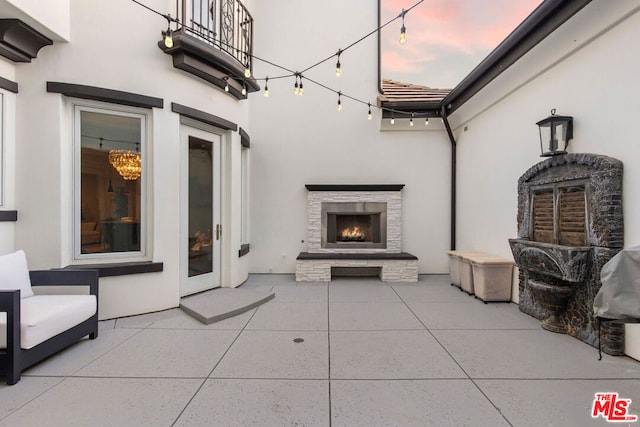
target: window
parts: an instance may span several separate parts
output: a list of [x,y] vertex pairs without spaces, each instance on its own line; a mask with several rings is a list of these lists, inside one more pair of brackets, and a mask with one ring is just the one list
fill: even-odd
[[532,194],[532,217],[531,222],[534,241],[569,246],[584,246],[588,244],[587,233],[587,222],[586,193],[584,184],[565,186],[556,185],[549,187],[535,190]]
[[241,153],[241,244],[249,244],[248,227],[248,190],[249,185],[248,181],[249,175],[248,177],[249,148],[243,145]]
[[75,122],[75,150],[76,154],[74,212],[74,253],[76,259],[109,259],[121,257],[141,257],[145,255],[146,222],[145,185],[147,173],[145,163],[147,118],[145,114],[128,111],[108,110],[84,106],[76,106],[74,114]]

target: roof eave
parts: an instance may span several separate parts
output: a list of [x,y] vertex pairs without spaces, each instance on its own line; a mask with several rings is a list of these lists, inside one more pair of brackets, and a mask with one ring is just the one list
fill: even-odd
[[440,106],[446,106],[446,113],[450,114],[455,111],[545,38],[563,24],[584,7],[592,0],[545,0],[502,42],[441,101]]

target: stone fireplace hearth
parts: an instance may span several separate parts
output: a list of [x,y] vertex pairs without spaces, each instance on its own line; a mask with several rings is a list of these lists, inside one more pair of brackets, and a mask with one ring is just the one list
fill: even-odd
[[[590,154],[568,154],[548,159],[533,166],[518,180],[518,238],[509,240],[515,261],[519,269],[519,304],[520,310],[541,320],[543,328],[556,332],[569,334],[593,346],[598,346],[598,339],[602,344],[602,350],[610,354],[622,354],[618,330],[609,330],[611,326],[603,322],[600,336],[598,332],[598,321],[593,314],[593,301],[601,286],[600,273],[601,267],[623,248],[622,183],[623,166],[621,161],[606,156]],[[609,339],[615,334],[617,339]]]
[[299,253],[296,265],[296,281],[328,281],[335,272],[343,274],[348,270],[365,272],[377,271],[383,281],[402,282],[416,282],[418,273],[418,261],[416,257],[402,251],[402,220],[401,191],[404,185],[306,185],[309,191],[307,201],[307,238],[308,252]]

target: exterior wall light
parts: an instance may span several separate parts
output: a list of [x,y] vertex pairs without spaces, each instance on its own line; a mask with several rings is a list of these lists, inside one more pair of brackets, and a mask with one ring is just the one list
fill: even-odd
[[[556,110],[552,108],[550,116],[536,123],[539,127],[541,153],[541,157],[548,157],[565,154],[567,153],[566,149],[570,140],[573,136],[573,116],[559,116],[555,114]],[[547,146],[547,152],[543,147]]]

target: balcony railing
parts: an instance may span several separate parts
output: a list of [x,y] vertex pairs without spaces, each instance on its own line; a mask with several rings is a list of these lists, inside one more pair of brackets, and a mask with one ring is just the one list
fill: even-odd
[[245,67],[252,71],[253,21],[252,16],[240,0],[176,0],[176,14],[179,21],[179,27],[184,32],[205,42],[215,48],[225,52]]

